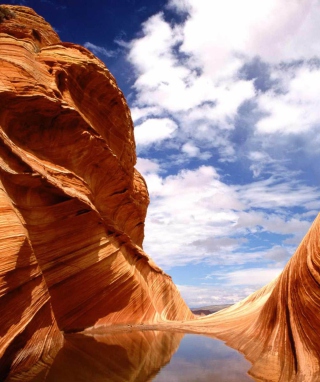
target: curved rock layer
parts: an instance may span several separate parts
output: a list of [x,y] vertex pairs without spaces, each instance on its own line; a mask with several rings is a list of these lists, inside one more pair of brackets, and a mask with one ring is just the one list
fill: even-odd
[[58,351],[62,340],[60,331],[76,331],[91,327],[117,323],[158,322],[168,320],[191,319],[192,315],[171,280],[143,251],[144,221],[149,200],[144,180],[134,168],[136,160],[132,121],[126,102],[114,79],[103,63],[83,47],[61,42],[49,24],[28,7],[10,7],[15,16],[0,23],[0,203],[1,214],[0,227],[1,271],[0,291],[0,339],[1,376],[38,362],[46,363],[48,344],[54,340]]
[[23,226],[18,212],[4,191],[0,181],[0,237],[1,257],[0,280],[0,358],[0,375],[1,381],[9,372],[16,373],[25,368],[31,369],[30,373],[36,375],[55,355],[64,340],[57,326],[53,313],[48,290],[42,273],[38,264],[27,233]]
[[242,352],[253,365],[249,373],[256,381],[273,382],[311,382],[320,380],[320,344],[319,340],[320,328],[320,216],[319,214],[312,226],[282,273],[277,279],[239,303],[231,307],[214,314],[184,325],[185,329],[196,332],[209,333],[225,341],[230,346]]
[[[250,373],[257,381],[287,382],[318,381],[320,373],[319,311],[320,303],[320,216],[315,222],[279,278],[241,302],[216,314],[195,320],[171,280],[143,251],[144,221],[149,200],[144,180],[134,168],[136,160],[132,121],[125,100],[114,79],[104,65],[87,50],[74,44],[61,43],[58,36],[49,25],[28,7],[7,7],[15,13],[14,17],[4,20],[0,25],[0,244],[1,254],[0,277],[0,375],[3,380],[8,374],[10,380],[39,381],[62,371],[65,359],[75,361],[81,352],[77,337],[68,339],[64,346],[62,332],[101,328],[113,324],[162,324],[163,328],[209,334],[225,340],[227,344],[241,351],[253,364]],[[96,346],[102,340],[96,337],[92,341],[94,353],[109,354],[103,344]],[[147,340],[140,343],[160,343],[144,334]],[[127,356],[131,363],[141,370],[139,362]],[[98,359],[96,367],[106,373]],[[140,377],[149,378],[147,372]],[[88,355],[83,355],[85,365]]]

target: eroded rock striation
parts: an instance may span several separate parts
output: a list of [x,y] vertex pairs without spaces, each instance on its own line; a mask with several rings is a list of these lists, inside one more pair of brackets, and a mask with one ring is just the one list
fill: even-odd
[[136,159],[132,120],[126,102],[113,77],[101,61],[83,47],[61,41],[49,24],[28,7],[7,7],[14,12],[14,17],[4,20],[0,25],[0,244],[1,251],[0,282],[0,335],[1,376],[16,373],[35,364],[34,375],[54,356],[50,344],[54,341],[57,351],[63,340],[61,332],[75,331],[115,323],[143,323],[192,318],[192,314],[181,297],[170,277],[154,264],[142,249],[145,216],[149,198],[144,180],[134,167]]
[[315,382],[320,380],[320,345],[319,341],[320,327],[320,287],[320,213],[280,276],[269,284],[235,305],[210,316],[202,317],[198,320],[185,324],[184,328],[199,333],[211,334],[225,341],[230,346],[242,352],[252,364],[249,374],[257,381],[270,382]]
[[[111,370],[115,379],[119,372],[110,354],[110,346],[131,362],[133,374],[148,379],[168,358],[152,359],[144,371],[141,359],[123,353],[112,337],[102,339],[98,333],[106,332],[111,325],[161,325],[162,329],[186,331],[214,335],[243,353],[253,364],[250,373],[257,381],[287,382],[318,381],[320,373],[319,311],[320,305],[320,216],[315,222],[279,278],[238,304],[210,316],[195,318],[182,299],[170,277],[157,267],[143,250],[144,222],[149,199],[144,180],[134,167],[136,160],[132,121],[126,102],[113,77],[101,61],[83,47],[69,43],[62,43],[50,25],[28,7],[7,7],[15,16],[2,19],[0,26],[0,324],[0,378],[12,381],[53,380],[64,373],[64,365],[71,360],[75,371],[79,366],[79,358],[85,374],[94,364],[101,373],[101,379]],[[141,345],[141,354],[147,354],[162,345],[170,348],[170,355],[177,348],[180,336],[173,343],[166,334],[137,334],[131,338]],[[62,333],[85,330],[90,331],[93,337],[86,340],[96,359],[92,365],[92,356],[83,353],[77,337],[68,337]],[[104,365],[104,355],[112,362],[107,370]]]

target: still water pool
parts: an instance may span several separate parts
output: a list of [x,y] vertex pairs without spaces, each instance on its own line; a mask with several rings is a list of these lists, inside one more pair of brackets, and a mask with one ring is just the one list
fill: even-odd
[[157,382],[206,382],[210,381],[219,382],[237,382],[254,381],[246,374],[251,364],[239,353],[231,348],[227,347],[222,341],[203,336],[190,334],[186,334],[182,339],[178,349],[171,359],[169,364],[163,367],[152,381]]
[[251,365],[244,359],[242,355],[225,345],[220,341],[204,336],[161,331],[131,331],[107,333],[100,335],[87,336],[80,334],[67,334],[64,346],[60,349],[50,365],[46,365],[46,369],[36,370],[33,378],[28,375],[28,381],[39,382],[143,382],[149,381],[160,382],[238,382],[253,381],[245,374]]

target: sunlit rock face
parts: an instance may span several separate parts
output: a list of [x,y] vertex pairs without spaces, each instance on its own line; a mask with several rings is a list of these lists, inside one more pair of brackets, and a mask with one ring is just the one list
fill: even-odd
[[190,327],[197,332],[211,333],[224,340],[232,347],[242,352],[253,365],[249,372],[257,381],[305,382],[320,381],[320,344],[319,340],[320,328],[320,216],[319,214],[312,226],[280,276],[275,280],[243,301],[229,308],[191,323]]
[[[253,363],[250,373],[258,381],[286,382],[319,381],[320,341],[320,288],[320,216],[315,222],[279,278],[241,302],[216,314],[195,320],[171,280],[143,251],[144,222],[149,198],[144,180],[134,167],[136,161],[132,122],[126,102],[114,79],[102,62],[81,46],[61,42],[51,26],[28,7],[9,7],[16,15],[0,23],[0,321],[0,378],[12,381],[29,381],[56,380],[63,377],[65,365],[71,362],[74,372],[81,366],[84,373],[90,373],[91,367],[101,371],[102,380],[109,371],[116,377],[119,372],[112,360],[114,354],[123,355],[125,364],[129,359],[133,375],[148,379],[169,358],[149,359],[150,365],[143,372],[140,357],[122,352],[126,345],[112,342],[115,338],[94,336],[85,340],[91,354],[82,354],[79,337],[63,337],[62,332],[88,330],[91,334],[106,331],[111,324],[160,324],[167,330],[181,330],[214,335],[241,352]],[[167,346],[169,357],[178,346],[179,338],[171,343],[167,334],[156,337],[151,333],[132,336],[140,345],[141,357],[159,347]],[[107,369],[104,365],[105,358],[111,360]],[[128,378],[127,371],[122,371],[123,378]],[[109,345],[118,352],[113,354]]]
[[0,278],[0,351],[2,376],[12,369],[48,361],[50,344],[53,340],[57,351],[62,342],[60,331],[75,331],[87,328],[118,323],[135,323],[190,319],[192,315],[171,280],[143,251],[144,223],[149,198],[144,180],[134,168],[136,160],[132,121],[126,102],[113,77],[102,62],[81,46],[61,42],[49,24],[28,7],[9,7],[15,16],[0,23],[0,247],[1,251]]
[[10,372],[16,373],[28,368],[31,375],[36,375],[51,360],[62,345],[63,339],[55,320],[51,305],[49,292],[44,277],[38,264],[27,232],[23,226],[19,213],[8,196],[3,190],[3,185],[0,181],[0,229],[1,235],[0,239],[1,255],[0,284],[0,381]]

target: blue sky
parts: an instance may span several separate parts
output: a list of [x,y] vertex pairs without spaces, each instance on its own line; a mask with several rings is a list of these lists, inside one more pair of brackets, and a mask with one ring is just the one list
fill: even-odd
[[31,6],[55,28],[63,41],[71,41],[85,46],[103,60],[114,75],[130,106],[135,127],[138,159],[137,167],[147,181],[151,200],[146,221],[144,250],[171,276],[189,305],[196,306],[236,302],[276,277],[293,253],[320,209],[320,134],[320,3],[315,0],[270,0],[262,2],[254,0],[197,1],[187,0],[149,1],[144,0],[82,1],[24,0],[10,3]]

